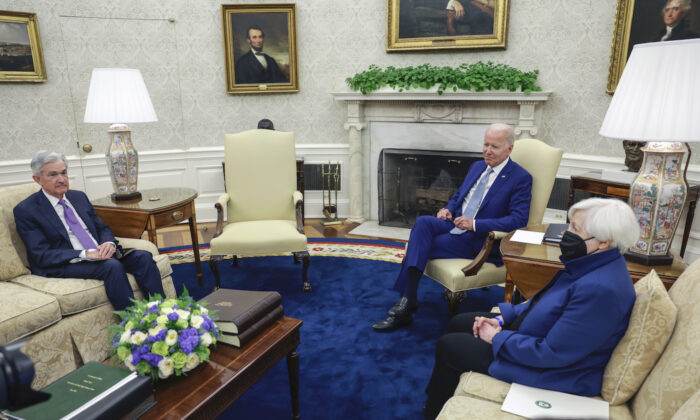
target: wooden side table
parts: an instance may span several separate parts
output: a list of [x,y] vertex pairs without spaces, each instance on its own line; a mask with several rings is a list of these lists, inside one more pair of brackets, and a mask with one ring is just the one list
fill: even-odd
[[[630,184],[604,180],[601,175],[601,171],[591,171],[580,175],[571,176],[571,181],[567,208],[570,208],[574,203],[574,196],[576,191],[588,192],[598,196],[618,198],[628,202],[629,196]],[[680,252],[681,259],[684,255],[692,226],[696,206],[700,193],[700,185],[688,186],[687,197],[686,201],[689,205],[682,240]]]
[[[506,280],[505,301],[511,303],[515,286],[523,297],[528,299],[548,283],[557,271],[564,266],[559,259],[561,253],[558,245],[545,243],[537,245],[511,241],[513,231],[501,241],[500,248],[507,271]],[[668,290],[688,265],[676,255],[672,265],[656,266],[648,266],[627,261],[628,270],[633,281],[638,281],[654,268]],[[539,232],[545,232],[548,225],[538,225],[525,228],[524,230]]]
[[115,235],[130,238],[140,238],[145,230],[147,230],[150,241],[158,247],[156,230],[177,224],[188,219],[196,266],[198,281],[202,286],[202,275],[197,230],[194,201],[198,194],[195,189],[185,188],[156,188],[141,190],[142,199],[123,201],[112,201],[109,195],[92,201],[92,203],[98,216],[110,227]]

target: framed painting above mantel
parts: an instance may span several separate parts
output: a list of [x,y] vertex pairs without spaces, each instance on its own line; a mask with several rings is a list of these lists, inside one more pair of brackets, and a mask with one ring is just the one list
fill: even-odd
[[451,49],[506,48],[509,0],[388,0],[387,31],[386,51],[444,50]]
[[[613,95],[622,74],[628,58],[635,44],[653,42],[660,42],[696,38],[700,37],[700,2],[688,0],[618,0],[606,92]],[[696,7],[690,7],[694,2]]]
[[36,13],[29,13],[9,11],[0,11],[0,82],[43,82],[47,79]]

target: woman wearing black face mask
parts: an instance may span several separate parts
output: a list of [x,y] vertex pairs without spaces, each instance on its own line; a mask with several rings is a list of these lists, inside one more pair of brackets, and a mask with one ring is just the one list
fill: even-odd
[[569,211],[570,225],[560,244],[564,266],[547,285],[528,301],[518,305],[499,303],[501,314],[476,312],[459,314],[451,320],[446,334],[438,340],[435,367],[426,391],[428,398],[423,411],[426,418],[435,418],[442,406],[453,394],[462,372],[471,371],[487,374],[500,380],[586,396],[600,395],[603,371],[613,350],[626,331],[635,298],[635,291],[622,253],[632,246],[639,234],[638,224],[630,207],[620,200],[593,198],[576,203]]

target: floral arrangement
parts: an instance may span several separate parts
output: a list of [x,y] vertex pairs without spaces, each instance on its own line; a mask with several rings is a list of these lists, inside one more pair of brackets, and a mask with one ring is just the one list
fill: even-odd
[[195,368],[198,364],[209,360],[210,351],[209,347],[216,342],[219,332],[208,310],[196,302],[185,289],[181,298],[164,300],[158,294],[145,301],[131,300],[134,304],[122,311],[114,312],[121,317],[122,322],[110,328],[113,351],[124,364],[131,370],[143,375],[150,375],[154,380],[167,378],[173,375],[179,376]]

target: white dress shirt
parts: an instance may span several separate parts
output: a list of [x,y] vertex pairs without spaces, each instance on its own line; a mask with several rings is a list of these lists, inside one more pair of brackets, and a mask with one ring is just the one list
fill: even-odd
[[[75,250],[81,250],[79,257],[85,259],[86,257],[86,251],[80,241],[72,231],[66,221],[63,208],[59,203],[59,199],[53,196],[48,194],[42,189],[42,191],[53,207],[67,232],[72,245]],[[98,243],[92,235],[84,222],[79,215],[75,208],[70,202],[64,194],[63,201],[71,208],[80,224],[85,230],[96,245]]]
[[263,67],[265,69],[267,69],[268,65],[268,64],[264,55],[262,51],[258,53],[253,49],[251,49],[251,51]]
[[[493,171],[490,175],[486,185],[486,189],[482,198],[486,196],[488,192],[500,173],[507,163],[508,163],[510,159],[508,156],[505,160],[495,167],[492,167]],[[488,166],[480,176],[474,184],[465,198],[462,205],[462,215],[466,209],[467,205],[480,181],[486,174],[488,170]],[[473,229],[476,233],[476,219],[473,222]],[[481,204],[480,202],[477,208],[477,213]]]

